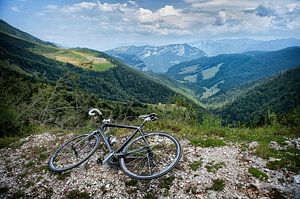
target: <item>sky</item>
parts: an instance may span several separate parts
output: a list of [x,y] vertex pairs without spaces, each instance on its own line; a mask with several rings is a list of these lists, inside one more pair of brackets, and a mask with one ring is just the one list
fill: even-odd
[[191,42],[208,39],[239,38],[250,38],[264,40],[287,38],[300,38],[300,0],[184,0],[100,0],[96,1],[62,0],[0,0],[0,18],[12,25],[43,40],[50,41],[65,47],[87,47],[99,50],[106,50],[125,45],[160,45]]

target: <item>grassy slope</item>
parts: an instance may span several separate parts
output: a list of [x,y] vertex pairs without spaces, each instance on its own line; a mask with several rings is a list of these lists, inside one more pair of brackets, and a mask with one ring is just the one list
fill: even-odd
[[[79,52],[83,54],[88,54],[91,56],[101,56],[117,67],[101,72],[79,68],[73,65],[55,61],[34,53],[32,49],[36,49],[36,44],[2,33],[0,33],[1,47],[1,60],[10,65],[14,65],[18,67],[22,70],[33,75],[42,80],[54,83],[61,78],[69,79],[70,86],[76,84],[82,89],[89,92],[94,93],[103,98],[125,101],[127,100],[134,101],[139,101],[151,103],[166,102],[170,100],[170,95],[176,94],[166,87],[156,82],[144,75],[132,69],[103,53],[87,49],[74,49],[73,51]],[[46,47],[39,45],[39,51],[49,53],[53,53],[56,49],[52,47]],[[72,80],[73,76],[77,77],[77,82]]]

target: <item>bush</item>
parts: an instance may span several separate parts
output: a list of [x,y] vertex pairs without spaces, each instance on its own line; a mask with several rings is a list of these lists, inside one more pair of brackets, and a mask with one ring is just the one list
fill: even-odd
[[1,126],[0,133],[0,137],[2,138],[8,136],[19,134],[21,124],[18,120],[18,115],[15,109],[6,105],[0,105],[0,128]]

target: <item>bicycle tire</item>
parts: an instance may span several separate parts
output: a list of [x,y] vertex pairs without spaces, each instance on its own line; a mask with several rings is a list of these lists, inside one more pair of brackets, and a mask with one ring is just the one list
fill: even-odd
[[[51,171],[58,173],[72,169],[78,166],[84,162],[94,154],[98,148],[100,143],[100,139],[98,135],[96,134],[82,134],[80,135],[75,137],[61,145],[50,158],[48,162],[48,166]],[[81,140],[87,139],[88,135],[89,136],[93,139],[95,139],[95,142],[93,147],[92,148],[85,157],[83,157],[80,161],[76,162],[75,163],[68,166],[64,166],[63,168],[59,168],[56,166],[54,165],[56,164],[55,161],[58,156],[63,150],[64,148],[65,150],[68,145],[69,147],[69,144],[77,139],[83,139]],[[73,151],[75,150],[72,147]],[[77,154],[77,151],[76,152]]]
[[[160,132],[155,132],[151,133],[146,133],[143,138],[143,136],[140,136],[128,143],[122,151],[124,155],[120,157],[120,166],[124,173],[133,178],[141,180],[149,180],[157,178],[162,176],[166,174],[172,170],[178,163],[182,155],[182,149],[180,144],[178,140],[172,136],[168,134]],[[151,168],[150,169],[150,175],[141,174],[134,172],[130,170],[129,165],[130,161],[127,165],[126,161],[127,155],[129,158],[129,154],[133,151],[135,150],[137,151],[133,145],[139,141],[143,142],[144,137],[148,142],[152,142],[150,138],[155,136],[158,138],[156,139],[160,139],[163,137],[170,141],[175,145],[175,157],[171,163],[161,170],[160,171],[153,174],[151,172]],[[154,151],[154,145],[150,145],[154,143],[149,143],[149,144],[154,155],[153,156],[151,161],[155,162],[153,163],[156,168],[158,166],[157,162],[156,162],[160,155]],[[149,153],[147,150],[147,160],[149,164]],[[140,159],[144,159],[143,156],[138,158]],[[148,165],[148,167],[150,167],[154,166],[152,165]],[[130,152],[130,150],[132,146],[132,150]],[[158,144],[157,146],[155,146],[157,148]],[[136,160],[131,161],[132,162]]]

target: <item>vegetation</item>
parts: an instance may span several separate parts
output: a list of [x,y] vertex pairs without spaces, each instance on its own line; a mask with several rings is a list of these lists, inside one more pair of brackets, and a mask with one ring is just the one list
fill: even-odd
[[[36,44],[13,37],[4,33],[0,33],[1,49],[0,47],[1,56],[0,58],[2,67],[9,68],[20,73],[30,76],[38,80],[54,84],[59,81],[64,81],[67,87],[80,89],[80,90],[91,93],[99,97],[106,99],[122,101],[132,101],[148,103],[165,103],[170,101],[171,96],[176,94],[168,88],[156,82],[142,74],[129,68],[118,61],[102,53],[101,56],[116,67],[110,69],[102,72],[84,69],[75,66],[69,63],[58,62],[35,53],[29,50],[36,46]],[[95,66],[99,67],[100,65]]]
[[[178,81],[185,87],[186,87],[195,93],[200,101],[207,102],[201,98],[206,90],[213,87],[218,84],[216,89],[220,90],[208,98],[212,98],[217,97],[225,92],[234,88],[239,85],[269,77],[283,70],[291,69],[300,64],[300,47],[291,47],[280,50],[271,52],[264,52],[258,53],[252,52],[240,54],[225,54],[212,57],[203,57],[187,62],[183,62],[173,66],[168,70],[167,75]],[[190,77],[193,76],[196,81],[185,81],[186,77]],[[216,71],[209,71],[211,72],[216,72],[207,74],[207,72],[212,69],[219,69]]]
[[73,190],[69,192],[67,196],[68,199],[87,199],[91,198],[89,194],[90,193],[85,192],[81,192],[78,190]]
[[203,163],[202,160],[197,160],[193,162],[190,164],[191,169],[194,171],[199,170],[197,169],[201,167]]
[[248,170],[250,174],[251,174],[255,177],[263,181],[267,181],[268,179],[268,175],[256,168],[252,167],[251,166]]
[[212,172],[214,173],[219,169],[225,166],[225,163],[223,162],[216,163],[212,162],[210,162],[204,167],[206,168],[208,172]]
[[225,185],[225,181],[222,179],[217,179],[213,180],[213,183],[211,187],[207,189],[210,190],[217,191],[221,191],[223,190]]
[[[118,122],[134,124],[140,123],[136,116],[147,113],[156,112],[159,117],[159,121],[147,123],[146,131],[162,130],[172,133],[177,137],[187,139],[195,146],[208,147],[220,147],[230,143],[236,143],[246,146],[249,142],[257,141],[259,145],[255,152],[256,155],[266,159],[273,157],[279,160],[267,163],[267,168],[275,170],[282,168],[299,174],[300,168],[299,150],[287,147],[282,150],[275,150],[269,147],[270,141],[275,141],[283,146],[285,141],[300,136],[299,79],[299,68],[281,74],[269,80],[253,85],[246,93],[244,97],[240,97],[220,111],[223,117],[206,112],[195,101],[193,93],[186,97],[190,87],[172,87],[174,80],[165,80],[150,78],[125,66],[117,60],[103,53],[87,49],[69,49],[57,54],[57,47],[49,45],[31,42],[0,32],[0,128],[0,148],[18,146],[23,143],[19,139],[32,133],[42,132],[49,129],[53,132],[66,133],[72,131],[79,132],[91,131],[102,118],[95,121],[89,118],[86,113],[90,107],[97,107],[102,111],[105,118],[110,118]],[[101,66],[95,65],[97,71],[77,67],[72,64],[53,60],[39,54],[55,57],[62,54],[70,59],[83,62],[92,57],[102,57],[108,62]],[[27,169],[46,159],[49,155],[41,148],[32,148],[32,154],[37,162],[29,161],[23,166]],[[168,190],[176,177],[170,176],[162,179],[159,186]],[[206,165],[206,169],[211,173],[225,165],[221,163],[211,163]],[[212,190],[222,190],[224,186],[224,181],[219,179],[213,182]],[[196,160],[190,164],[191,170],[197,170],[202,164],[202,160]],[[126,186],[136,186],[136,181],[127,181]],[[69,177],[68,173],[56,177],[63,180]],[[250,173],[259,176],[264,176],[251,168]],[[75,191],[68,194],[75,197],[82,192]],[[213,77],[222,72],[222,65]],[[111,64],[115,67],[105,68],[105,64]],[[20,177],[26,176],[29,172],[23,172]],[[190,68],[188,72],[196,70]],[[195,192],[193,188],[188,191]],[[213,75],[209,72],[209,77]]]
[[[295,109],[292,109],[300,105],[300,66],[298,68],[288,71],[270,79],[256,86],[223,108],[222,108],[220,112],[227,122],[232,123],[238,121],[253,126],[275,123],[279,120],[286,125],[299,125],[299,107]],[[295,116],[297,117],[291,120],[298,123],[293,124],[287,120],[291,117]],[[282,115],[289,113],[290,112],[290,117],[283,118]]]
[[172,185],[174,180],[175,180],[175,176],[170,176],[163,178],[160,182],[159,186],[160,188],[164,188],[168,190],[169,190]]

